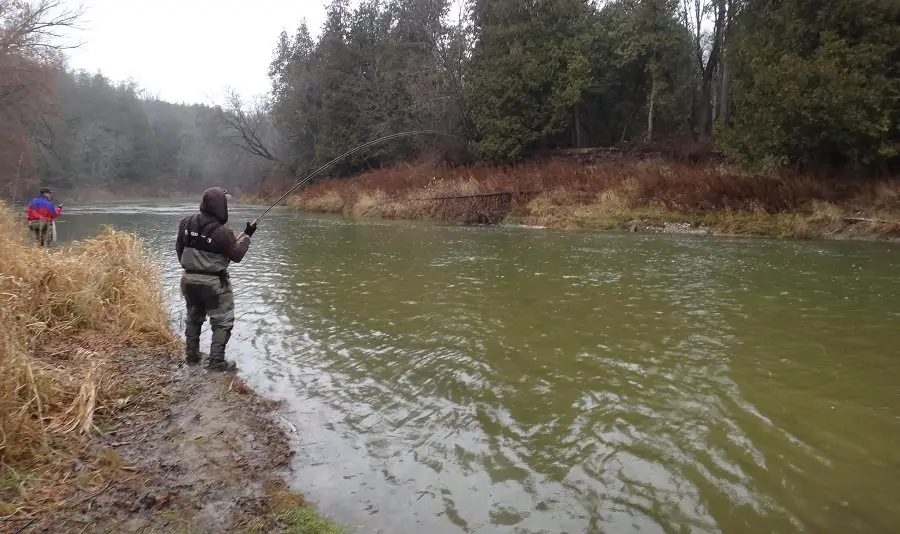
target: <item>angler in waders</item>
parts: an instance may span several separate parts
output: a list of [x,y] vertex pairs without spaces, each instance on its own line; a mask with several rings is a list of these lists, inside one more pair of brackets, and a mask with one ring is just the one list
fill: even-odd
[[48,245],[52,237],[52,232],[54,221],[62,212],[62,203],[56,207],[52,202],[52,191],[48,188],[44,187],[40,189],[40,195],[29,202],[26,216],[30,230],[33,234],[39,246],[42,247]]
[[227,269],[231,261],[240,262],[248,251],[250,238],[256,229],[255,223],[248,222],[244,234],[238,239],[225,224],[228,219],[227,190],[216,187],[205,190],[200,205],[200,212],[184,219],[180,223],[176,246],[177,255],[184,270],[181,281],[181,290],[186,303],[186,360],[189,365],[199,364],[201,359],[199,347],[201,328],[208,314],[210,321],[212,336],[208,364],[209,369],[219,371],[235,371],[235,363],[225,361],[225,349],[230,337],[234,322],[234,303],[232,289]]

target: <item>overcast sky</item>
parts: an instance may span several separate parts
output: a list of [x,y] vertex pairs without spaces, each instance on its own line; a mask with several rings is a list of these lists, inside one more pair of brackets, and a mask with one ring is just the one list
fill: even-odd
[[221,103],[224,87],[232,87],[246,97],[267,92],[269,85],[267,70],[279,34],[283,29],[292,35],[304,17],[313,35],[318,34],[325,15],[324,0],[66,0],[73,6],[83,5],[85,14],[75,38],[83,44],[80,48],[70,51],[70,67],[94,72],[98,70],[116,81],[132,78],[142,87],[165,100],[190,103]]

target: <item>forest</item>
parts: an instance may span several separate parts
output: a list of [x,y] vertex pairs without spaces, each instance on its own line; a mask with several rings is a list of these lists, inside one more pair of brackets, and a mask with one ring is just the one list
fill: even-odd
[[235,148],[235,137],[229,130],[222,107],[213,103],[175,104],[159,100],[131,81],[114,81],[97,72],[74,71],[67,68],[65,31],[76,27],[83,13],[58,0],[19,1],[0,0],[0,179],[0,198],[21,202],[30,198],[41,184],[78,197],[90,197],[101,191],[113,197],[158,196],[201,189],[212,182],[236,189],[264,174],[269,163]]
[[427,148],[445,155],[495,163],[519,162],[547,149],[596,147],[674,141],[683,153],[703,145],[746,167],[829,170],[883,170],[897,160],[900,144],[900,3],[893,0],[613,0],[468,0],[461,5],[444,0],[364,0],[351,8],[347,0],[333,0],[318,39],[302,24],[293,35],[281,34],[271,67],[272,89],[268,110],[288,147],[290,169],[303,168],[368,139],[399,130],[427,128],[456,132],[466,140],[462,155],[457,145],[420,140],[395,145],[348,167],[404,161]]
[[331,0],[323,27],[315,33],[302,22],[294,32],[273,36],[274,50],[270,65],[271,91],[262,99],[232,94],[227,102],[186,105],[162,102],[133,83],[68,69],[59,30],[74,25],[80,15],[57,0],[0,1],[0,197],[20,198],[39,183],[65,190],[100,189],[124,195],[157,191],[193,191],[213,182],[238,189],[257,190],[273,175],[282,184],[362,142],[402,130],[433,129],[454,134],[454,138],[420,136],[381,145],[347,160],[330,172],[335,177],[425,159],[449,166],[519,164],[565,149],[635,150],[646,146],[669,159],[693,162],[715,155],[748,170],[772,173],[784,169],[827,176],[894,175],[900,155],[900,6],[895,0],[469,0]]

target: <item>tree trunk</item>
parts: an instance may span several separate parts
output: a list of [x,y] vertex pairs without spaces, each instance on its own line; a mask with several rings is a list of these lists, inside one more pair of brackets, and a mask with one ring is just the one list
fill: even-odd
[[651,142],[653,138],[653,133],[655,109],[655,105],[658,87],[657,74],[657,69],[655,65],[651,65],[651,92],[649,97],[647,130],[645,140],[647,142]]
[[701,81],[701,85],[699,91],[699,99],[697,103],[696,126],[696,132],[700,137],[708,135],[711,131],[712,92],[713,81],[711,77],[704,77]]
[[725,31],[726,17],[728,12],[727,5],[723,2],[715,2],[715,20],[712,37],[712,44],[707,61],[704,66],[699,40],[696,44],[697,48],[697,58],[699,63],[701,79],[701,85],[699,90],[700,96],[697,108],[695,131],[701,136],[706,136],[712,132],[713,113],[717,108],[713,108],[713,87],[725,37]]
[[14,207],[17,199],[17,192],[20,175],[21,167],[23,161],[24,155],[24,150],[20,150],[20,154],[18,160],[13,186],[13,197],[12,199]]
[[727,60],[723,57],[720,63],[721,77],[719,88],[717,122],[727,126],[730,122],[731,104],[731,74]]
[[721,75],[722,73],[721,68],[717,68],[714,77],[714,82],[711,88],[711,126],[714,126],[719,120],[721,80]]
[[580,119],[579,106],[576,104],[574,108],[574,128],[575,148],[582,148],[582,136]]

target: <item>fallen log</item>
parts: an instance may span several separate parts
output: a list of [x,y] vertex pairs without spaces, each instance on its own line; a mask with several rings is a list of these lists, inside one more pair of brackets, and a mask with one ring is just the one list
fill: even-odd
[[464,195],[433,197],[413,198],[408,200],[415,201],[426,201],[449,200],[479,198],[503,196],[530,195],[541,193],[541,190],[532,190],[528,191],[507,191],[488,193]]
[[900,221],[894,221],[888,220],[867,218],[857,217],[843,217],[842,220],[853,223],[860,222],[866,222],[880,224],[900,224]]

